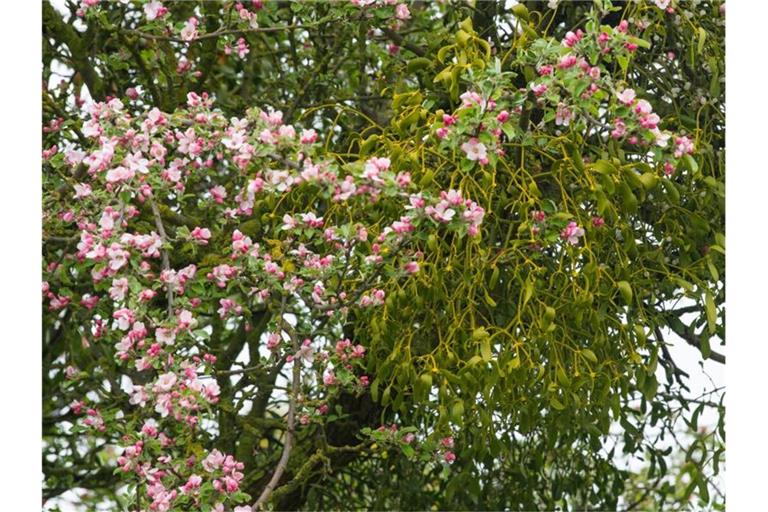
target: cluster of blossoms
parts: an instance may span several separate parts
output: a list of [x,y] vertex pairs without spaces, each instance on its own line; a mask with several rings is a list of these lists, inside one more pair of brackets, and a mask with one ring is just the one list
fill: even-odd
[[[183,44],[190,44],[205,35],[201,21],[196,15],[181,21],[171,19],[171,11],[159,0],[148,0],[138,9],[143,18],[142,31],[150,35],[165,37],[172,35],[177,42]],[[238,30],[243,31],[253,30],[259,27],[258,14],[264,7],[264,0],[245,0],[234,4],[235,11],[237,15],[230,21],[232,30],[220,36],[218,40],[224,55],[230,55],[234,53],[241,59],[245,58],[251,50],[245,37],[236,37]],[[80,5],[76,12],[77,16],[87,20],[92,16],[97,16],[99,12],[98,6],[103,0],[81,0]],[[184,54],[178,58],[177,73],[182,74],[190,74],[196,77],[201,76],[201,71],[194,69],[195,63],[189,60]],[[138,93],[134,90],[128,95],[134,99],[138,98]]]
[[[72,310],[84,318],[83,347],[98,342],[110,350],[129,378],[129,409],[106,409],[95,399],[78,400],[71,411],[85,416],[81,427],[99,432],[120,432],[125,447],[117,462],[123,472],[137,474],[152,510],[185,509],[206,503],[216,509],[235,506],[250,498],[240,489],[244,465],[217,451],[187,459],[175,440],[199,435],[222,393],[215,372],[216,357],[206,351],[212,315],[250,327],[245,314],[258,307],[278,312],[264,336],[265,364],[284,358],[291,364],[311,365],[317,385],[296,397],[302,422],[323,421],[333,397],[344,390],[363,390],[370,381],[362,372],[366,349],[344,338],[332,344],[322,336],[306,340],[297,347],[286,333],[282,305],[290,304],[293,311],[304,308],[311,317],[332,317],[341,321],[350,309],[382,306],[387,292],[376,284],[387,268],[396,268],[400,277],[419,271],[420,252],[409,247],[411,241],[437,229],[477,236],[485,210],[453,189],[435,195],[415,191],[408,171],[397,171],[389,157],[374,157],[342,168],[321,158],[317,132],[285,124],[281,111],[252,109],[242,118],[227,119],[214,109],[209,95],[188,94],[188,108],[168,115],[156,109],[131,117],[118,98],[87,106],[82,133],[93,145],[56,152],[47,162],[78,177],[72,188],[73,205],[45,219],[52,230],[76,232],[76,250],[46,267],[43,295],[52,311]],[[400,214],[379,228],[316,212],[313,208],[275,213],[282,222],[255,232],[238,229],[265,205],[308,190],[327,203],[376,209],[379,203],[400,204]],[[210,220],[168,223],[169,216],[186,214],[182,199],[191,195]],[[205,250],[207,260],[193,259],[171,251],[184,245],[193,254]],[[88,291],[80,295],[65,285],[74,275]],[[129,424],[143,425],[137,430],[126,429]],[[130,415],[134,422],[115,421]],[[66,374],[78,378],[73,366]]]
[[[370,16],[375,20],[388,19],[388,24],[387,29],[395,31],[400,30],[403,26],[411,17],[411,13],[407,3],[400,0],[349,0],[349,4],[359,9],[363,9],[365,14]],[[377,28],[370,28],[366,36],[371,40],[382,38],[383,33],[381,29]],[[386,45],[387,52],[391,55],[396,55],[400,50],[400,46],[393,42],[391,42]]]
[[442,437],[434,435],[430,436],[418,436],[418,429],[414,427],[407,427],[401,428],[395,423],[388,425],[383,425],[375,429],[364,429],[362,433],[380,446],[401,450],[407,457],[416,458],[424,462],[433,461],[444,462],[450,464],[456,460],[456,455],[454,451],[455,445],[453,436]]
[[[459,148],[469,165],[475,162],[483,166],[495,163],[497,159],[506,156],[502,146],[504,133],[509,138],[515,135],[517,129],[516,124],[518,116],[521,113],[525,95],[519,92],[512,95],[512,99],[495,99],[491,96],[483,95],[473,90],[468,90],[461,95],[462,105],[451,114],[439,113],[433,127],[435,135],[440,141],[441,147]],[[503,73],[496,77],[502,79]]]
[[[545,211],[540,210],[536,210],[531,213],[531,233],[535,241],[532,249],[539,251],[547,244],[552,243],[559,239],[570,245],[574,246],[578,245],[586,233],[585,229],[575,221],[569,220],[566,214],[559,213],[550,217]],[[601,216],[594,216],[591,223],[593,228],[598,229],[604,227],[605,221]]]
[[674,171],[674,165],[669,160],[678,159],[685,155],[690,155],[694,153],[694,143],[688,136],[674,136],[668,132],[660,130],[658,126],[662,119],[653,110],[652,106],[647,100],[638,99],[634,89],[627,88],[615,94],[620,105],[614,112],[615,116],[612,125],[611,137],[615,139],[621,139],[632,145],[646,145],[650,142],[660,148],[667,148],[671,146],[671,159],[668,154],[663,167],[665,174],[669,175]]

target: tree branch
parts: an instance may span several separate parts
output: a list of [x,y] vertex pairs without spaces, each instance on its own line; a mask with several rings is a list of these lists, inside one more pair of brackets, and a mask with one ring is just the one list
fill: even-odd
[[[160,212],[153,198],[149,198],[149,202],[154,216],[155,224],[164,246],[167,242],[167,236],[163,224]],[[173,316],[173,307],[174,299],[172,286],[166,282],[167,294],[167,310],[169,318]],[[167,271],[170,270],[170,264],[168,254],[166,248],[161,248],[162,260],[162,264],[163,270]]]
[[[299,360],[294,359],[293,364],[293,371],[287,418],[287,423],[286,438],[281,457],[276,467],[275,472],[256,502],[254,507],[257,511],[262,508],[273,492],[286,469],[293,446],[295,431],[295,414],[296,398],[299,390],[301,365]],[[294,353],[299,350],[299,338],[290,332]]]
[[420,57],[424,57],[426,55],[426,51],[422,48],[411,43],[406,42],[403,37],[395,31],[389,28],[382,28],[382,32],[393,42],[399,46],[407,49],[416,55]]

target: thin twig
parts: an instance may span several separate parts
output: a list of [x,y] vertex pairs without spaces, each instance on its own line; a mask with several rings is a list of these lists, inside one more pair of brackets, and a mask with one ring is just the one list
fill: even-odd
[[143,38],[153,40],[168,41],[182,43],[192,43],[222,36],[231,35],[253,33],[260,33],[279,32],[289,30],[294,30],[307,29],[318,24],[297,25],[289,25],[243,29],[236,29],[222,30],[200,35],[191,40],[186,40],[179,37],[158,35],[152,34],[138,30],[128,29],[123,32]]
[[[295,433],[295,415],[296,399],[299,390],[301,366],[298,359],[294,359],[293,366],[291,389],[287,417],[287,422],[286,439],[283,447],[283,451],[276,467],[273,475],[254,505],[255,510],[260,510],[270,497],[287,467],[288,462],[292,451]],[[287,329],[288,325],[282,317],[282,310],[281,313],[281,329],[286,330],[291,338],[294,352],[294,354],[298,352],[299,348],[299,342],[298,337],[292,329]],[[284,308],[286,299],[284,296],[283,301],[283,310]]]
[[[163,245],[167,244],[167,236],[163,224],[161,214],[153,198],[149,197],[149,202],[153,213],[155,224],[160,236]],[[174,303],[173,289],[170,283],[166,283],[167,293],[167,310],[169,318],[173,316],[173,301]],[[163,247],[161,250],[163,270],[168,271],[170,270],[170,264],[167,250]]]

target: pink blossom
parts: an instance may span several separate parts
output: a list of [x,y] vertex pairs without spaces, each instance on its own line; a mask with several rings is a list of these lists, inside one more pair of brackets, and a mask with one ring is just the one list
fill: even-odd
[[241,37],[241,38],[238,39],[237,44],[237,51],[238,55],[240,58],[244,58],[249,52],[249,48],[245,39]]
[[686,136],[682,136],[675,139],[675,148],[674,155],[677,159],[686,154],[693,154],[694,150],[694,146],[693,141]]
[[311,340],[305,339],[301,346],[296,354],[296,358],[312,363],[314,360],[314,355],[315,351],[311,344]]
[[555,124],[559,126],[569,126],[570,122],[574,117],[574,115],[570,109],[563,103],[559,103],[557,107],[555,120]]
[[652,106],[647,100],[640,99],[635,106],[635,113],[642,115],[647,115],[652,113]]
[[134,321],[135,317],[133,311],[129,309],[125,308],[121,308],[113,313],[113,318],[117,321],[119,329],[124,330],[128,330],[130,326]]
[[584,36],[584,32],[579,28],[576,33],[569,31],[566,33],[565,37],[562,42],[563,45],[570,48],[580,41],[583,36]]
[[214,199],[216,203],[222,204],[224,199],[228,196],[225,187],[218,185],[211,188],[209,192]]
[[273,332],[268,336],[266,345],[269,350],[274,350],[278,348],[282,341],[282,338],[279,333]]
[[143,386],[134,385],[132,390],[130,400],[129,398],[129,403],[133,405],[139,405],[140,407],[144,407],[149,399],[149,396],[145,390]]
[[202,465],[205,470],[209,472],[212,472],[220,467],[224,463],[225,457],[223,453],[216,449],[215,449],[202,461]]
[[182,39],[188,42],[192,41],[198,37],[197,26],[199,22],[195,17],[191,17],[187,21],[180,34]]
[[655,129],[660,121],[658,114],[651,113],[639,119],[640,125],[645,128],[650,129]]
[[566,55],[562,56],[558,62],[557,67],[561,69],[567,69],[574,66],[578,61],[577,57],[571,53]]
[[135,173],[132,169],[119,166],[109,170],[106,175],[106,182],[113,184],[130,181],[135,175]]
[[100,299],[98,295],[85,294],[81,299],[80,304],[88,310],[92,310],[96,305]]
[[213,403],[217,402],[220,394],[220,388],[217,382],[214,380],[203,386],[203,393],[205,397],[208,401]]
[[234,300],[226,298],[219,299],[220,307],[217,311],[222,319],[229,315],[230,312],[234,312],[238,316],[242,311],[242,307],[237,304]]
[[193,317],[191,312],[187,310],[183,310],[177,315],[178,323],[178,329],[184,329],[196,326],[197,321]]
[[454,125],[457,121],[457,117],[452,115],[444,114],[442,118],[443,123],[446,127]]
[[153,387],[153,391],[158,392],[168,392],[172,390],[177,381],[177,377],[176,374],[172,372],[168,372],[159,376]]
[[278,128],[277,133],[280,138],[287,139],[294,139],[296,135],[295,128],[291,125],[283,125]]
[[188,479],[182,489],[182,493],[189,493],[197,489],[201,486],[202,480],[200,476],[193,474]]
[[209,240],[211,237],[211,233],[209,229],[205,228],[195,227],[189,235],[194,239],[201,245],[207,245]]
[[570,245],[578,245],[580,237],[584,236],[585,232],[583,228],[579,227],[577,223],[571,220],[566,228],[562,230],[560,235],[562,239],[567,241]]
[[472,138],[466,142],[461,145],[461,149],[466,153],[466,157],[470,160],[475,161],[487,158],[487,153],[486,146],[482,143],[479,142],[477,138]]
[[282,124],[283,120],[283,113],[280,111],[276,111],[269,106],[267,112],[262,111],[260,114],[260,118],[270,124],[274,126],[278,126]]
[[545,84],[531,84],[531,89],[534,93],[536,97],[540,97],[541,96],[548,90],[548,86]]
[[622,137],[626,134],[626,124],[620,119],[615,119],[613,125],[614,123],[614,128],[611,132],[611,138],[618,139]]
[[120,301],[124,299],[128,290],[128,278],[120,278],[118,279],[113,279],[112,286],[109,291],[109,295],[113,300]]
[[438,203],[435,207],[429,206],[425,208],[425,213],[431,216],[436,220],[443,223],[448,223],[455,216],[456,212],[455,210],[449,207],[449,203],[444,200]]
[[78,199],[83,198],[92,194],[92,190],[90,185],[81,183],[78,183],[74,185],[75,194],[73,198]]
[[150,21],[163,17],[168,11],[168,9],[162,5],[162,3],[157,0],[153,0],[144,5],[144,10],[147,20]]
[[301,132],[300,140],[301,144],[310,144],[314,143],[317,139],[317,132],[313,129],[306,129]]
[[407,5],[403,3],[404,4],[398,4],[395,9],[395,17],[400,20],[406,20],[410,18],[411,14],[409,10]]
[[316,217],[314,213],[310,212],[305,214],[300,214],[303,223],[310,227],[315,228],[319,228],[323,226],[323,217]]
[[207,274],[207,279],[214,280],[219,288],[224,288],[229,280],[236,276],[238,269],[227,264],[223,264],[217,266],[213,268],[211,273]]
[[141,429],[141,432],[149,437],[155,438],[158,433],[156,420],[150,418],[144,423]]
[[175,331],[173,329],[161,327],[155,330],[155,337],[157,341],[166,345],[173,345],[175,341],[176,335]]
[[248,251],[253,244],[251,238],[243,234],[243,233],[236,229],[232,235],[232,248],[234,255],[248,252]]
[[624,104],[629,106],[634,102],[636,95],[635,90],[628,88],[617,94],[619,101]]

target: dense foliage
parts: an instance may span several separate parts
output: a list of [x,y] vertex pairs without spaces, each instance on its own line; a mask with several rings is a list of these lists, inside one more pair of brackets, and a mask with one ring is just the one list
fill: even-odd
[[[688,374],[674,362],[667,346],[674,337],[699,349],[702,361],[726,362],[717,345],[724,344],[724,2],[679,2],[409,2],[370,0],[327,2],[66,1],[66,8],[43,5],[43,430],[44,502],[52,509],[63,500],[124,510],[389,509],[675,509],[725,506],[718,476],[724,463],[723,393],[692,396]],[[715,412],[716,428],[698,428],[698,417]]]

